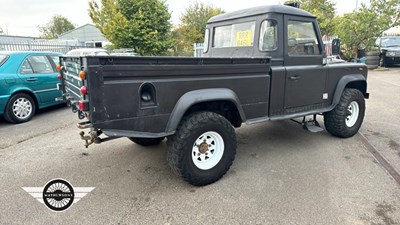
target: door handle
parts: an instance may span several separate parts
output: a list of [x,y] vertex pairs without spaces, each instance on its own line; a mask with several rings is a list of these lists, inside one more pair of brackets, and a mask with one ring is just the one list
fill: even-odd
[[37,81],[37,78],[31,77],[32,78],[28,78],[27,81]]
[[298,80],[302,77],[300,76],[297,75],[289,77],[289,79],[294,81],[297,80]]

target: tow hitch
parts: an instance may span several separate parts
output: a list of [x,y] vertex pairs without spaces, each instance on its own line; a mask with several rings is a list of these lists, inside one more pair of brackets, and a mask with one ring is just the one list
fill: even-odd
[[87,132],[89,133],[85,135],[85,132],[83,131],[80,132],[81,139],[85,141],[85,145],[84,143],[85,148],[88,148],[88,146],[94,143],[96,143],[98,144],[102,142],[101,138],[97,137],[101,134],[101,131],[91,129],[91,131]]
[[98,137],[102,134],[102,131],[100,130],[96,130],[92,128],[91,129],[86,135],[84,131],[81,131],[79,134],[81,138],[81,139],[85,141],[85,145],[84,143],[85,148],[88,148],[88,146],[94,143],[97,144],[119,138],[121,137],[113,137],[115,136],[102,138]]

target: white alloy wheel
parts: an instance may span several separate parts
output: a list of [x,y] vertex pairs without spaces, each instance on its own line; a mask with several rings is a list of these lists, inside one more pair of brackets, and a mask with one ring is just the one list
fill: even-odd
[[16,99],[13,104],[12,107],[12,111],[16,118],[17,117],[19,119],[23,119],[21,120],[28,118],[32,113],[33,109],[32,102],[28,99],[24,97],[19,97],[21,98]]
[[347,109],[348,110],[350,114],[347,117],[345,122],[347,127],[351,127],[354,126],[357,121],[359,115],[359,111],[360,111],[358,103],[356,101],[352,101],[349,105]]
[[195,142],[192,149],[192,158],[194,165],[198,168],[202,170],[207,170],[212,168],[217,165],[220,161],[223,155],[225,146],[224,141],[220,134],[212,131],[208,131],[199,136]]

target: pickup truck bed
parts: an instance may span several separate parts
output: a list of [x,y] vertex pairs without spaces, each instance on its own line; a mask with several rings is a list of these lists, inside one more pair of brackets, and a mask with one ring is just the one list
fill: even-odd
[[[268,115],[269,88],[270,82],[270,58],[201,58],[155,57],[134,57],[91,56],[83,58],[61,57],[62,73],[64,82],[61,88],[67,100],[73,104],[75,109],[79,108],[78,100],[86,103],[87,110],[82,110],[94,129],[100,129],[108,136],[143,137],[163,137],[173,134],[185,111],[192,105],[200,103],[204,100],[229,101],[224,105],[217,106],[230,108],[230,104],[240,104],[235,106],[238,110],[229,113],[238,113],[242,121],[236,121],[237,125],[251,119],[263,117]],[[79,78],[79,71],[84,71],[86,76],[85,81]],[[88,94],[83,95],[80,90],[85,85]],[[145,100],[146,96],[151,98],[150,102]]]

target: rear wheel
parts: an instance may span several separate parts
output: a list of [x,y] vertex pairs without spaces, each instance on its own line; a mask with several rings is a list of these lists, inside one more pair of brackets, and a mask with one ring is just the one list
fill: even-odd
[[164,139],[164,137],[160,137],[162,138],[129,138],[131,141],[139,145],[144,146],[151,146],[160,144]]
[[228,171],[234,160],[236,152],[236,137],[234,129],[229,121],[222,116],[218,114],[210,112],[200,112],[187,117],[182,121],[175,134],[169,137],[167,142],[168,148],[167,158],[170,166],[175,173],[182,177],[186,181],[193,185],[200,186],[206,185],[214,182],[218,180]]
[[359,90],[355,89],[345,89],[338,104],[333,110],[324,114],[324,121],[326,130],[333,135],[338,137],[347,138],[352,136],[356,134],[361,126],[364,117],[365,111],[365,102],[363,94]]
[[12,123],[22,123],[31,120],[35,113],[36,107],[35,103],[31,96],[28,95],[24,93],[17,93],[10,98],[5,110],[4,117],[6,120]]

